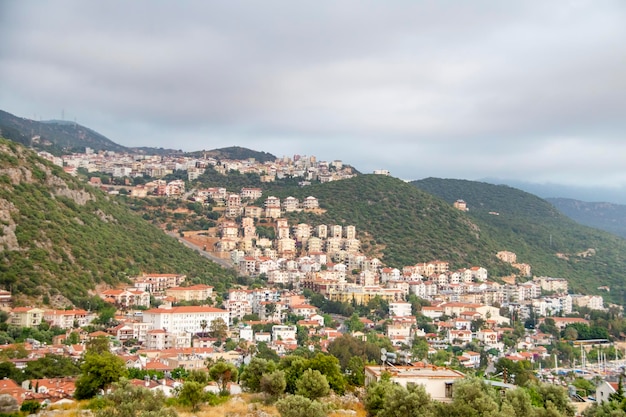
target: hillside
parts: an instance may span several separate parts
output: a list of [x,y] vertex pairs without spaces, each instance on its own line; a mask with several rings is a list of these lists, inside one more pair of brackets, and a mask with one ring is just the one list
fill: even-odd
[[[499,243],[499,250],[509,250],[518,254],[518,261],[532,264],[534,275],[541,275],[568,278],[573,290],[588,293],[598,293],[597,287],[607,285],[611,288],[611,293],[604,296],[616,301],[623,302],[626,285],[626,272],[624,267],[626,260],[626,240],[605,232],[579,224],[564,215],[548,202],[533,195],[507,186],[460,180],[428,178],[410,183],[416,187],[441,198],[450,204],[459,199],[466,200],[469,210],[465,215],[479,226],[483,233]],[[593,248],[595,254],[586,251]]]
[[380,256],[384,263],[390,266],[397,267],[439,259],[449,260],[456,269],[481,264],[501,273],[511,273],[510,267],[500,262],[495,256],[497,244],[487,236],[468,218],[444,202],[398,179],[377,175],[361,175],[350,179],[309,186],[302,188],[288,188],[274,194],[279,197],[284,198],[290,195],[300,199],[310,196],[316,196],[325,212],[321,215],[303,212],[289,214],[293,221],[307,222],[314,225],[327,224],[354,225],[365,252],[371,255]]
[[626,205],[615,204],[604,202],[586,202],[572,199],[562,198],[549,198],[545,199],[566,215],[579,223],[615,234],[626,239]]
[[[103,150],[109,150],[119,152],[128,152],[129,149],[114,142],[102,135],[90,129],[75,123],[66,121],[47,121],[41,122],[15,116],[7,112],[0,110],[0,132],[2,136],[27,146],[32,146],[38,149],[44,149],[56,154],[72,151],[84,151],[84,147],[90,147],[96,151]],[[36,135],[40,139],[33,140]]]
[[212,157],[216,159],[244,160],[246,159],[253,158],[257,161],[262,163],[265,162],[272,162],[276,160],[276,156],[266,152],[255,151],[250,149],[236,146],[228,147],[205,151],[199,151],[188,153],[192,156],[203,156]]
[[65,174],[61,168],[39,158],[32,152],[12,142],[0,138],[0,287],[11,290],[28,298],[50,298],[54,303],[56,294],[63,295],[56,301],[63,302],[64,297],[76,303],[84,300],[97,284],[115,285],[132,275],[140,273],[184,273],[197,281],[214,285],[218,292],[226,288],[234,277],[234,272],[222,269],[184,246],[103,193]]

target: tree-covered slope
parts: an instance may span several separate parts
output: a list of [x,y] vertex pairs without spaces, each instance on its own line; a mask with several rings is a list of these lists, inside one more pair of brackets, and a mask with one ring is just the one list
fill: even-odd
[[100,283],[115,285],[129,276],[140,273],[183,273],[199,281],[215,285],[218,291],[226,287],[235,275],[232,271],[225,270],[188,249],[105,194],[65,174],[61,168],[39,158],[32,152],[13,142],[0,139],[0,286],[17,294],[33,297],[53,296],[59,294],[73,301],[83,298]]
[[500,250],[509,250],[518,254],[518,261],[532,264],[534,275],[543,275],[567,278],[573,290],[590,293],[598,292],[596,287],[608,285],[611,289],[609,297],[616,301],[622,301],[626,287],[626,240],[605,232],[581,225],[561,213],[548,202],[531,194],[506,186],[462,180],[429,178],[411,183],[418,188],[441,198],[451,204],[459,198],[467,203],[469,210],[465,215],[474,222],[500,246]]
[[244,147],[232,146],[233,147],[228,147],[205,151],[198,151],[190,153],[191,156],[206,156],[218,159],[243,160],[253,158],[258,162],[272,162],[276,160],[275,156],[267,152],[255,151]]
[[350,179],[305,187],[286,189],[275,194],[282,198],[291,195],[301,200],[308,196],[318,197],[321,207],[327,211],[320,215],[304,212],[291,214],[292,220],[306,222],[314,225],[326,224],[355,225],[365,252],[371,255],[379,255],[385,264],[396,267],[439,259],[450,261],[456,268],[483,265],[501,273],[507,273],[511,271],[495,257],[497,245],[476,226],[473,221],[441,200],[398,179],[377,175],[361,175]]
[[578,200],[565,198],[549,198],[545,199],[566,215],[579,223],[615,234],[626,239],[626,205],[616,204],[605,202],[586,202]]

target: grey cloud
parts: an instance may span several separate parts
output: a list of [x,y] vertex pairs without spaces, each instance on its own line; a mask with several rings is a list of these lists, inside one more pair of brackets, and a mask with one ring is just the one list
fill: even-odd
[[[571,183],[624,184],[620,163],[609,156],[619,145],[626,127],[626,60],[626,26],[626,6],[621,1],[505,2],[481,1],[317,2],[313,4],[294,2],[111,1],[94,3],[69,0],[51,3],[4,2],[0,12],[0,108],[27,117],[58,118],[62,108],[90,127],[123,144],[180,147],[189,150],[237,144],[278,154],[316,154],[344,160],[366,170],[388,167],[396,176],[409,179],[432,175],[478,179],[505,171],[520,178]],[[571,166],[590,166],[595,175],[583,175]],[[562,151],[568,140],[580,141]],[[587,159],[591,149],[596,162]]]

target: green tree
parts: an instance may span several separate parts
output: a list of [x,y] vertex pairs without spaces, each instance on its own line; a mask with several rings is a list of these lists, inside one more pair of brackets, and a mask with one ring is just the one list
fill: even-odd
[[286,384],[286,392],[293,394],[295,394],[297,388],[296,384],[306,369],[308,369],[308,361],[301,357],[293,355],[289,355],[280,359],[279,368],[285,372]]
[[495,391],[483,381],[477,378],[467,378],[454,383],[453,401],[448,405],[446,414],[451,416],[474,417],[499,417],[499,400]]
[[101,354],[106,352],[110,352],[110,341],[108,337],[104,336],[99,336],[89,340],[86,345],[86,351],[90,353],[97,354]]
[[[0,379],[10,379],[17,380],[21,373],[16,367],[14,363],[7,361],[3,362],[0,362]],[[16,382],[21,382],[20,380]]]
[[341,370],[338,359],[328,354],[319,353],[309,360],[308,364],[310,369],[317,370],[326,377],[331,389],[338,395],[344,395],[346,384],[345,378]]
[[393,384],[390,380],[388,374],[383,374],[380,381],[377,381],[369,384],[366,390],[363,403],[368,416],[372,417],[377,416],[385,408],[385,400],[390,397],[393,389]]
[[228,326],[223,319],[219,318],[215,318],[217,319],[212,320],[210,324],[210,328],[209,332],[212,338],[217,338],[220,342],[225,339],[228,333]]
[[180,387],[180,391],[178,393],[178,399],[181,404],[191,407],[192,412],[195,412],[199,410],[199,405],[203,402],[204,396],[203,386],[201,383],[194,381],[187,381]]
[[395,384],[390,387],[390,391],[384,399],[384,404],[382,410],[378,413],[378,417],[435,417],[435,407],[429,395],[422,385],[409,384],[406,388]]
[[541,384],[531,385],[530,390],[538,395],[531,395],[531,397],[534,401],[538,401],[538,403],[534,405],[547,410],[556,408],[557,412],[565,416],[574,416],[575,412],[575,409],[568,397],[567,391],[562,387],[557,385],[541,383]]
[[272,373],[276,368],[276,363],[268,360],[257,357],[254,357],[241,373],[240,382],[243,388],[251,392],[259,392],[261,388],[260,382],[264,374]]
[[261,379],[260,386],[261,384],[261,391],[266,394],[268,398],[272,401],[276,399],[285,392],[286,384],[285,374],[282,370],[278,370],[268,374],[264,374]]
[[42,406],[40,402],[36,400],[25,400],[22,404],[20,408],[20,411],[24,412],[26,415],[35,414],[40,410]]
[[313,401],[305,397],[297,395],[290,395],[276,402],[276,407],[282,417],[325,417],[328,412],[326,406],[316,401]]
[[355,357],[350,358],[348,365],[346,368],[346,373],[348,374],[347,379],[350,384],[354,386],[363,386],[365,381],[365,375],[364,370],[365,364],[362,358],[358,356],[353,356]]
[[583,417],[626,417],[626,412],[621,407],[621,403],[614,401],[605,401],[601,403],[595,403],[586,409],[582,413]]
[[360,317],[356,312],[351,315],[349,319],[344,322],[349,332],[356,332],[363,331],[365,328],[365,324],[360,321]]
[[122,378],[118,383],[114,384],[111,392],[104,397],[108,406],[96,412],[96,417],[176,417],[177,415],[173,409],[165,406],[165,397],[161,391],[153,392],[144,387],[131,385],[128,380]]
[[314,400],[325,396],[329,394],[330,390],[329,384],[325,376],[320,371],[311,369],[306,369],[296,384],[296,394]]
[[80,373],[80,369],[70,358],[54,354],[46,354],[45,356],[36,360],[28,362],[26,368],[23,373],[25,379],[57,378],[62,377],[78,375]]
[[415,358],[422,360],[427,358],[429,349],[430,347],[428,343],[425,338],[421,337],[416,337],[413,341],[411,349],[411,352]]
[[208,372],[202,371],[204,370],[196,369],[198,370],[193,370],[189,371],[187,378],[188,381],[192,381],[197,382],[203,385],[204,386],[208,383],[208,379],[209,377],[207,373]]
[[228,393],[227,387],[229,382],[237,380],[238,372],[237,368],[233,364],[223,361],[219,361],[209,368],[209,375],[213,381],[215,381],[220,389],[220,392],[224,393]]
[[99,354],[88,352],[85,355],[85,360],[81,367],[81,374],[76,383],[75,397],[78,399],[87,399],[93,397],[113,383],[118,381],[127,374],[127,369],[123,360],[110,352],[106,352]]
[[501,414],[513,417],[535,417],[536,413],[536,408],[532,406],[531,398],[527,390],[523,388],[515,388],[517,389],[507,390],[501,408]]

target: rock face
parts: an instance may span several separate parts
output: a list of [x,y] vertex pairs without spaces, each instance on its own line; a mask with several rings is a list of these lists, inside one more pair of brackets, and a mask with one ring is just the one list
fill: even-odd
[[4,199],[0,199],[0,253],[4,250],[12,251],[19,250],[19,244],[16,235],[15,236],[16,225],[12,217],[12,213],[17,211],[14,205],[10,202]]
[[0,413],[5,414],[10,414],[19,411],[19,406],[17,400],[11,396],[7,394],[0,394]]

